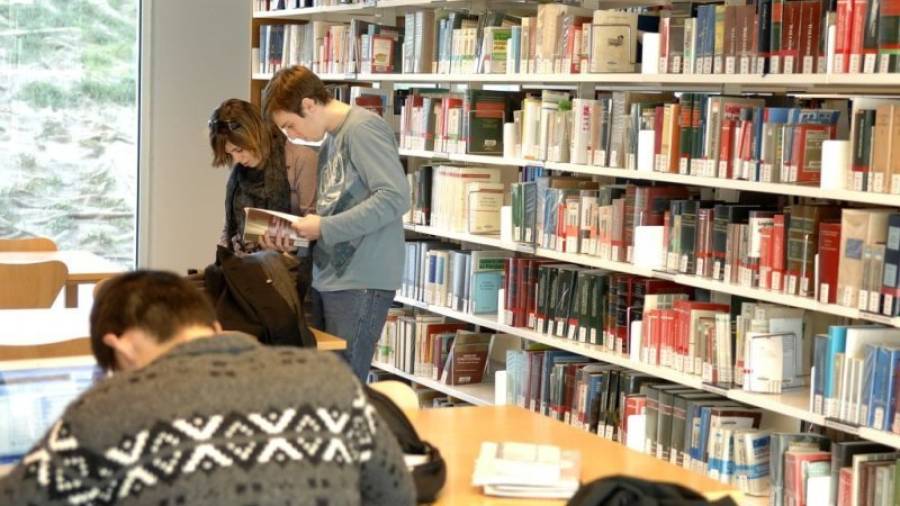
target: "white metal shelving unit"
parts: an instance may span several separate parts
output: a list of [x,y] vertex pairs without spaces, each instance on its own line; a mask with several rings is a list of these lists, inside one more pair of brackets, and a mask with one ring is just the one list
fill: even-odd
[[812,412],[809,408],[809,394],[806,388],[795,389],[778,394],[765,394],[748,392],[738,389],[728,389],[703,383],[701,378],[663,367],[649,365],[609,351],[598,345],[575,341],[565,338],[542,334],[526,328],[514,327],[500,323],[495,315],[474,315],[453,310],[445,307],[426,304],[408,297],[396,296],[394,301],[499,332],[514,335],[559,349],[582,355],[593,359],[649,374],[671,382],[710,392],[781,415],[847,432],[900,449],[900,435],[872,429],[847,425],[827,419],[823,416]]
[[[819,94],[888,93],[897,94],[900,89],[900,74],[691,75],[680,74],[389,74],[350,73],[346,74],[319,74],[324,80],[350,82],[380,82],[396,84],[456,84],[467,83],[517,85],[521,88],[560,85],[604,88],[631,88],[687,91],[692,89],[739,93],[743,91],[804,92]],[[608,351],[601,347],[501,324],[494,316],[471,315],[397,296],[397,301],[452,318],[521,337],[592,358],[637,370],[677,383],[713,392],[779,414],[831,427],[900,449],[900,435],[837,423],[809,411],[806,389],[775,395],[757,394],[703,384],[698,377],[642,363]],[[693,186],[836,200],[857,204],[900,207],[900,196],[843,190],[826,190],[819,187],[731,180],[564,163],[545,162],[497,157],[402,150],[400,155],[463,163],[508,166],[539,166],[573,173],[682,184]],[[430,227],[407,225],[405,229],[422,234],[529,254],[613,271],[672,280],[684,285],[851,318],[867,320],[900,327],[900,318],[888,318],[833,304],[822,304],[812,299],[739,286],[692,276],[660,272],[621,262],[611,262],[587,255],[564,253],[503,240],[498,237],[449,232]],[[285,22],[315,19],[347,19],[351,16],[382,16],[402,13],[404,8],[470,6],[479,0],[372,0],[368,3],[253,13],[254,22]],[[433,380],[404,373],[384,364],[373,364],[379,368],[474,404],[493,404],[492,385],[449,386]],[[253,73],[251,86],[257,91],[271,78],[271,74]],[[612,0],[615,5],[645,3],[641,0]]]
[[426,377],[410,374],[400,370],[388,364],[373,362],[372,366],[376,368],[426,387],[446,394],[453,397],[475,405],[486,406],[494,404],[494,385],[490,383],[482,383],[470,385],[452,386]]
[[431,227],[412,225],[405,225],[406,229],[431,236],[535,255],[540,257],[622,273],[669,280],[687,286],[784,305],[847,318],[864,320],[900,328],[900,318],[892,318],[836,304],[824,304],[812,298],[789,295],[758,288],[752,288],[696,276],[658,271],[624,262],[609,261],[590,255],[561,252],[520,243],[504,241],[495,236],[476,235],[456,232],[447,232]]

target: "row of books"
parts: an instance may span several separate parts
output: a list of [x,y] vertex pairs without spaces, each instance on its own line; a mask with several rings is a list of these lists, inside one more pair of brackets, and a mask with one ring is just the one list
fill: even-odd
[[[847,499],[855,497],[852,504],[867,505],[893,504],[894,493],[893,482],[898,454],[880,445],[862,441],[833,442],[819,433],[784,433],[771,431],[772,422],[764,412],[707,392],[667,383],[655,377],[610,365],[590,361],[581,356],[555,350],[528,349],[508,351],[506,362],[507,402],[530,409],[623,444],[630,448],[696,471],[734,486],[749,496],[769,496],[772,505],[804,505],[851,504]],[[878,479],[870,466],[884,467]]]
[[403,50],[403,28],[354,19],[347,23],[337,23],[317,20],[302,24],[260,24],[258,54],[254,52],[255,63],[253,68],[259,73],[273,73],[283,67],[303,65],[320,74],[385,73],[395,72]]
[[254,12],[273,11],[292,9],[318,7],[331,7],[345,5],[357,5],[374,4],[373,0],[253,0]]
[[855,209],[824,205],[782,205],[777,197],[754,196],[754,204],[731,204],[697,198],[684,186],[601,185],[585,178],[539,177],[535,180],[511,185],[512,239],[559,251],[592,255],[607,260],[633,263],[660,270],[693,275],[744,286],[806,297],[888,316],[900,316],[898,300],[900,253],[900,213],[890,209]]
[[899,454],[878,444],[862,441],[833,441],[818,433],[781,433],[763,429],[767,424],[764,413],[709,393],[664,383],[653,377],[607,365],[586,361],[581,357],[560,352],[528,350],[507,352],[507,400],[625,444],[631,448],[705,474],[739,488],[749,496],[770,496],[770,504],[823,505],[871,505],[892,504],[895,496],[894,481]]
[[450,385],[461,385],[492,382],[497,370],[502,370],[507,350],[524,348],[524,340],[513,335],[475,332],[469,324],[453,321],[444,317],[406,308],[391,308],[376,347],[373,361],[391,366],[403,372],[441,382]]
[[754,392],[775,393],[807,384],[811,359],[808,344],[816,331],[825,329],[833,319],[798,309],[757,302],[735,301],[731,304],[702,300],[690,300],[694,290],[670,282],[610,273],[604,271],[528,258],[516,258],[507,260],[506,276],[501,294],[504,301],[499,320],[509,325],[530,328],[540,333],[600,345],[608,351],[624,355],[637,362],[671,369],[701,378],[703,382],[726,388],[735,387]]
[[826,334],[816,335],[814,343],[811,391],[811,410],[818,413],[854,426],[858,425],[900,434],[900,419],[895,415],[900,408],[897,401],[897,389],[900,385],[900,329],[889,330],[870,325],[866,326],[832,326]]
[[[873,4],[855,0],[844,0],[827,5],[811,0],[768,0],[754,3],[689,4],[664,12],[655,9],[595,10],[560,3],[538,5],[534,16],[520,16],[493,10],[478,12],[438,8],[407,13],[399,29],[407,35],[377,43],[384,50],[384,66],[371,71],[412,73],[565,74],[645,71],[680,74],[708,74],[825,73],[830,68],[833,73],[880,73],[900,71],[895,48],[900,40],[891,4]],[[647,51],[650,60],[641,62],[639,41],[644,33],[659,33],[658,52]],[[376,45],[364,32],[352,31],[345,43],[350,46]],[[270,9],[291,8],[299,2],[269,2]],[[316,37],[306,51],[319,52],[326,42]]]
[[498,292],[503,282],[504,262],[506,258],[512,256],[512,252],[492,250],[462,250],[451,244],[434,241],[407,241],[406,246],[406,254],[400,294],[405,297],[429,304],[447,307],[461,312],[475,314],[498,314]]
[[[542,162],[546,161],[761,182],[819,184],[825,163],[831,178],[845,178],[839,186],[855,190],[900,194],[900,150],[891,149],[893,139],[900,135],[900,117],[897,113],[897,102],[885,99],[802,99],[733,97],[700,93],[683,93],[676,97],[670,93],[599,92],[594,99],[576,98],[566,91],[543,90],[539,96],[480,89],[457,93],[440,89],[413,89],[400,107],[400,146],[404,149],[499,156]],[[850,140],[847,159],[823,160],[823,144],[830,140]]]

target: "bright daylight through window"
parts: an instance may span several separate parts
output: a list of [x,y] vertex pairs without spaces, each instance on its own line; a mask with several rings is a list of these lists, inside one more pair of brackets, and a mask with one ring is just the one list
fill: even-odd
[[138,62],[138,20],[140,0],[0,0],[0,238],[40,235],[52,238],[62,250],[87,250],[126,266],[134,264],[137,202]]

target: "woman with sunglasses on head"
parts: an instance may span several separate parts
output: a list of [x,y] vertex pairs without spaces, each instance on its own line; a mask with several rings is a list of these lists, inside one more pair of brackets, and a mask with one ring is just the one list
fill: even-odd
[[213,166],[233,165],[226,187],[225,210],[225,224],[219,244],[238,253],[249,253],[263,245],[245,244],[242,238],[244,223],[244,207],[253,207],[289,213],[300,216],[315,212],[317,153],[309,147],[293,144],[269,122],[263,120],[257,106],[239,99],[228,99],[215,109],[209,121],[209,137],[213,155]]

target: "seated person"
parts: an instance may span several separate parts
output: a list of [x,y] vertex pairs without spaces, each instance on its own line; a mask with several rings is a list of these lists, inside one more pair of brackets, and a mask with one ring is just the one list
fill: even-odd
[[315,212],[317,170],[317,152],[312,148],[291,143],[271,122],[262,118],[258,107],[248,102],[233,98],[225,101],[214,110],[209,121],[209,137],[214,167],[232,165],[231,173],[226,186],[225,209],[225,223],[219,244],[239,253],[251,252],[261,246],[273,249],[275,245],[245,244],[242,238],[244,223],[244,207],[253,207],[303,216]]
[[92,351],[100,367],[113,373],[72,403],[44,437],[0,483],[0,504],[21,505],[75,504],[218,505],[245,504],[274,505],[364,504],[403,505],[415,502],[414,486],[395,437],[368,401],[348,366],[333,354],[290,347],[263,347],[247,334],[223,333],[206,298],[180,277],[166,272],[136,271],[109,280],[99,289],[90,319]]

